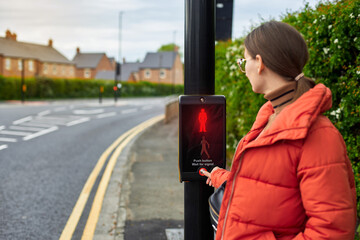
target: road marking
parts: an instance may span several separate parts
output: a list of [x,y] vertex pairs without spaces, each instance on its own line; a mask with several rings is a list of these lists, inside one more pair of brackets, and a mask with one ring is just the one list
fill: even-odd
[[8,128],[14,130],[29,131],[40,131],[45,129],[43,128],[27,127],[18,126],[11,126]]
[[[71,119],[55,117],[37,117],[37,118],[32,121],[34,122],[45,123],[49,123],[53,125],[66,125],[69,121],[73,120]],[[79,119],[78,117],[77,119]]]
[[184,229],[182,228],[177,228],[179,229],[174,228],[172,229],[165,229],[167,240],[183,240],[184,238]]
[[112,155],[105,169],[94,198],[87,222],[83,231],[82,240],[89,240],[93,239],[93,238],[98,220],[101,210],[106,190],[108,186],[113,170],[120,155],[122,151],[132,139],[138,135],[138,134],[154,124],[164,119],[164,115],[160,115],[149,120],[137,126],[135,130],[118,146]]
[[17,142],[17,139],[13,138],[1,138],[0,136],[0,142]]
[[[79,221],[91,191],[96,180],[108,157],[117,146],[124,141],[125,142],[127,137],[128,137],[138,129],[143,129],[149,122],[157,120],[153,118],[129,130],[123,134],[108,147],[103,153],[99,159],[96,165],[89,176],[82,190],[78,199],[68,220],[64,228],[59,240],[68,240],[72,239],[73,234]],[[92,237],[94,232],[93,226],[94,222],[93,222],[87,226],[88,232],[82,234],[88,235],[89,233]],[[108,175],[108,167],[105,168],[104,174]],[[92,221],[95,221],[95,227],[98,220],[98,216]],[[159,117],[159,121],[165,117],[163,115]],[[102,187],[104,184],[103,177],[101,181]],[[107,187],[107,183],[105,187]],[[99,195],[98,193],[95,195]],[[102,206],[102,199],[101,204]],[[99,187],[100,189],[100,183]],[[90,220],[90,214],[89,217]]]
[[32,127],[33,126],[38,127],[49,128],[54,126],[52,125],[45,124],[41,123],[33,122],[29,122],[27,123],[23,123],[20,125],[24,126],[28,126]]
[[32,117],[30,116],[24,118],[20,119],[19,119],[13,122],[13,125],[17,125],[28,121],[32,120]]
[[121,112],[122,114],[126,114],[130,113],[137,112],[137,109],[135,108],[131,109],[129,109],[123,110]]
[[8,148],[8,145],[0,145],[0,151],[5,149]]
[[97,114],[105,112],[104,111],[104,109],[95,109],[91,110],[74,110],[73,113],[79,115],[84,115],[89,114],[89,115],[93,114]]
[[49,110],[45,110],[47,111],[43,111],[39,113],[38,112],[38,116],[44,116],[49,114],[52,112]]
[[96,117],[99,119],[109,117],[117,115],[116,114],[116,112],[108,112],[110,113],[105,113],[97,115]]
[[89,176],[81,192],[79,197],[67,222],[59,239],[60,240],[69,240],[71,239],[80,218],[89,196],[93,186],[102,168],[111,152],[112,152],[120,142],[135,130],[133,128],[122,135],[112,144],[103,153],[99,159],[96,165]]
[[12,131],[2,130],[1,132],[0,130],[0,134],[7,135],[22,136],[26,136],[32,134],[29,132],[24,132],[16,131]]
[[25,141],[41,136],[57,130],[58,130],[58,127],[57,126],[53,126],[53,127],[46,129],[43,130],[36,133],[34,133],[30,135],[23,137],[24,142]]
[[73,126],[79,124],[89,121],[90,121],[90,118],[82,118],[77,120],[67,123],[66,126],[70,127],[68,126]]

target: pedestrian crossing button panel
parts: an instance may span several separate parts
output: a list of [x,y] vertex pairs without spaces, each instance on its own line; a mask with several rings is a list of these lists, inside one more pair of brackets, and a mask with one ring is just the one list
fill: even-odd
[[179,101],[179,161],[180,181],[192,181],[203,180],[207,179],[199,174],[199,169],[204,168],[209,172],[216,166],[224,168],[226,159],[225,154],[226,138],[225,140],[226,124],[226,104],[225,97],[216,95],[204,96],[195,96],[180,96]]

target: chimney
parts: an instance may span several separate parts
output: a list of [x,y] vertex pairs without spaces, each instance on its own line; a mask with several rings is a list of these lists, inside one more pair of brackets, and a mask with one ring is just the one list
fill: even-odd
[[49,47],[52,47],[53,45],[53,40],[51,39],[49,39],[48,44]]
[[80,52],[80,48],[78,46],[76,49],[77,54],[81,53]]
[[6,30],[6,39],[11,39],[12,38],[12,34],[11,34],[10,30]]
[[123,63],[126,63],[126,60],[124,56],[123,59]]
[[17,37],[18,36],[14,33],[12,34],[10,30],[7,30],[6,33],[6,39],[10,39],[16,41]]

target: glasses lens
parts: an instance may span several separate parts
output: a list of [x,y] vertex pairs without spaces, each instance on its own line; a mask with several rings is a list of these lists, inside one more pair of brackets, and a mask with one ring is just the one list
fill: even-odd
[[242,59],[238,59],[237,62],[239,67],[242,72],[245,72],[245,61],[246,63],[245,59],[241,58]]

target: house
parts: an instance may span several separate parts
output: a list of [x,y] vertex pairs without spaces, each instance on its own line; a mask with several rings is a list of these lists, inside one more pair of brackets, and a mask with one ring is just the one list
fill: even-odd
[[183,72],[183,65],[181,61],[179,53],[176,51],[166,51],[162,52],[157,52],[147,53],[143,62],[140,64],[138,74],[138,79],[155,83],[181,84],[183,84],[184,79]]
[[80,48],[78,47],[76,51],[77,52],[73,60],[76,66],[76,70],[75,75],[76,78],[87,79],[94,79],[98,72],[103,71],[115,71],[114,63],[107,57],[105,53],[82,53],[80,52]]
[[17,41],[17,35],[7,30],[5,37],[0,37],[0,75],[11,77],[21,77],[24,69],[24,77],[33,77],[38,76],[56,78],[74,78],[75,74],[75,65],[53,47],[53,42],[50,38],[47,45],[43,45],[23,42]]

